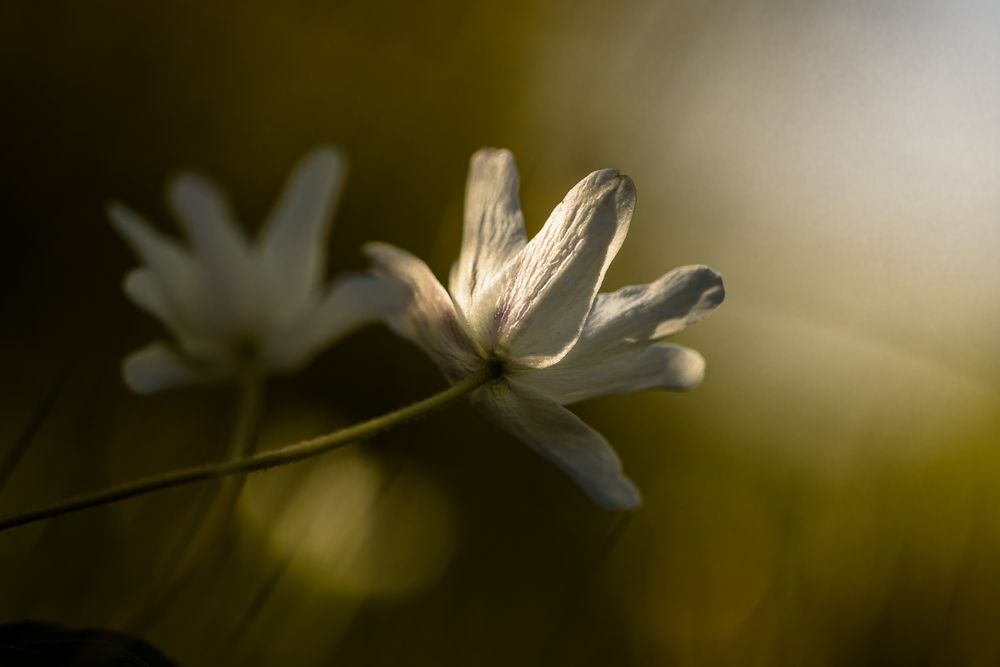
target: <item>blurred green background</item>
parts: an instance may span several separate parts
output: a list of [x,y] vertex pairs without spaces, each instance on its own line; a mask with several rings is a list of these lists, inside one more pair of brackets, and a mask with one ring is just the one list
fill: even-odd
[[[728,297],[717,314],[676,338],[709,360],[704,386],[686,394],[651,393],[596,400],[575,409],[613,443],[647,500],[640,512],[618,516],[597,509],[552,467],[462,405],[334,455],[252,478],[228,530],[169,599],[149,610],[204,489],[179,489],[0,535],[0,622],[27,619],[122,629],[149,640],[183,665],[1000,665],[1000,9],[991,0],[844,2],[422,2],[37,2],[9,0],[0,5],[0,80],[3,84],[4,237],[1,263],[0,452],[8,451],[54,386],[59,392],[39,432],[0,493],[4,513],[115,482],[223,455],[234,396],[227,388],[188,389],[143,398],[129,394],[118,377],[121,357],[161,333],[159,325],[124,300],[119,280],[136,262],[104,218],[105,203],[120,198],[171,231],[161,186],[174,169],[197,167],[226,187],[249,230],[262,220],[294,161],[320,142],[340,145],[350,157],[350,173],[331,239],[331,272],[362,268],[359,244],[378,238],[414,251],[443,278],[457,253],[467,157],[482,145],[509,147],[518,159],[528,231],[535,232],[568,189],[589,171],[611,165],[634,177],[640,197],[631,232],[604,288],[649,281],[676,265],[706,262],[725,275]],[[327,351],[301,375],[271,381],[262,441],[274,446],[384,412],[444,387],[435,367],[417,350],[375,326]]]

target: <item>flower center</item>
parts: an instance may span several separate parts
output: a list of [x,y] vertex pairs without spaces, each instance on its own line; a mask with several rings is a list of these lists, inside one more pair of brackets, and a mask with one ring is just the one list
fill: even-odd
[[506,365],[504,360],[497,355],[492,354],[485,359],[485,365],[490,376],[495,379],[502,377],[506,372]]

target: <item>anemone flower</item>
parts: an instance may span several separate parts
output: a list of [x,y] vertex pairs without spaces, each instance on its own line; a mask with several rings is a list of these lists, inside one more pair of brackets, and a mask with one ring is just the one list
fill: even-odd
[[233,381],[243,373],[293,372],[301,367],[323,348],[358,327],[385,314],[401,296],[393,287],[364,274],[346,275],[324,286],[327,239],[344,172],[341,154],[324,146],[308,154],[296,167],[256,240],[246,239],[224,194],[211,182],[198,174],[182,173],[168,183],[167,200],[191,243],[188,248],[165,236],[124,205],[112,202],[108,212],[114,226],[144,263],[126,275],[123,290],[134,303],[160,320],[172,334],[172,342],[156,341],[128,355],[123,365],[124,382],[136,392],[148,393],[180,385]]
[[397,333],[421,346],[453,384],[488,364],[497,370],[497,379],[474,392],[472,402],[493,421],[558,466],[598,504],[614,511],[637,507],[642,499],[635,485],[623,474],[619,458],[604,438],[563,406],[595,397],[654,388],[688,389],[703,379],[705,361],[695,350],[660,342],[707,315],[724,299],[722,277],[707,266],[687,266],[672,270],[654,282],[598,294],[607,269],[624,240],[634,208],[635,190],[631,179],[611,169],[592,172],[569,192],[537,235],[527,242],[518,196],[518,176],[512,154],[507,150],[483,149],[472,156],[466,191],[463,244],[447,292],[423,261],[402,250],[381,242],[367,245],[365,251],[377,276],[408,288],[410,297],[405,306],[393,312],[387,321]]

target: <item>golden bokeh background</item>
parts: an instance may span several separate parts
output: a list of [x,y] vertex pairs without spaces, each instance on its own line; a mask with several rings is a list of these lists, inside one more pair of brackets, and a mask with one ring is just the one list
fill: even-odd
[[[119,381],[121,357],[161,333],[157,324],[124,300],[119,281],[135,260],[104,218],[106,202],[120,198],[171,231],[161,186],[175,169],[198,168],[225,186],[249,231],[264,217],[293,162],[316,144],[335,143],[348,153],[351,168],[330,244],[331,273],[363,267],[359,245],[381,239],[414,251],[443,278],[458,250],[466,160],[482,145],[509,147],[518,158],[528,231],[535,232],[564,193],[590,170],[615,166],[636,180],[639,202],[629,235],[605,287],[650,281],[678,264],[707,263],[725,275],[728,299],[714,316],[677,337],[709,361],[704,386],[685,394],[648,393],[595,400],[574,409],[613,443],[647,500],[639,512],[615,516],[592,505],[559,472],[462,405],[325,458],[252,477],[226,530],[182,585],[149,610],[206,489],[180,489],[0,534],[0,623],[24,619],[121,630],[143,637],[183,665],[762,665],[996,665],[1000,657],[1000,8],[989,0],[666,2],[294,2],[46,3],[12,0],[0,5],[0,77],[4,92],[4,194],[0,454],[6,457],[53,390],[55,398],[17,466],[0,467],[0,511],[6,513],[126,479],[223,456],[234,396],[225,386],[135,397]],[[445,383],[420,351],[374,326],[328,350],[300,375],[270,381],[262,440],[271,447],[373,416],[438,391]]]

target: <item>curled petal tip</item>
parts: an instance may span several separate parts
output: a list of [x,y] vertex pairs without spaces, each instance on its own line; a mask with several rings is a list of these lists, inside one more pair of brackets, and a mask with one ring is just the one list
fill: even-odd
[[615,183],[622,177],[619,170],[615,168],[605,168],[590,173],[583,181],[595,186],[602,185],[609,183]]
[[689,290],[699,294],[698,305],[705,315],[722,303],[726,296],[726,292],[722,275],[707,265],[692,265],[685,267],[681,267],[675,271],[687,272],[687,276],[684,283]]
[[713,309],[719,306],[724,300],[726,296],[726,292],[723,277],[717,272],[707,266],[703,266],[704,276],[703,278],[706,284],[710,286],[705,289],[702,298],[706,308]]
[[635,185],[631,177],[620,173],[617,169],[609,168],[593,172],[581,181],[574,189],[584,196],[589,192],[597,201],[607,201],[613,198],[616,207],[620,209],[633,209],[636,196],[636,190]]
[[636,197],[636,188],[634,182],[629,176],[619,174],[616,178],[616,204],[621,208],[626,208],[630,209],[634,208]]
[[715,304],[721,304],[724,300],[726,296],[726,291],[724,281],[722,276],[718,273],[713,271],[718,281],[718,285],[715,291]]

